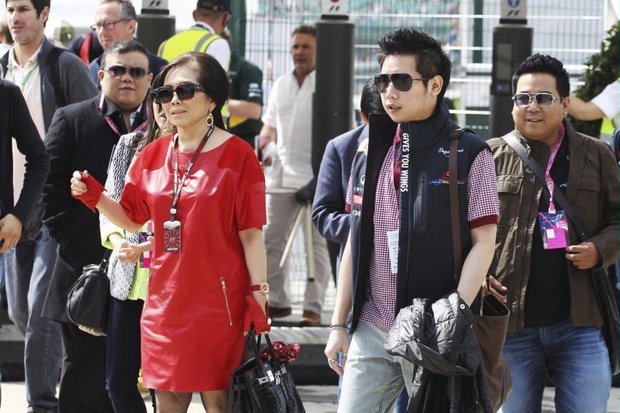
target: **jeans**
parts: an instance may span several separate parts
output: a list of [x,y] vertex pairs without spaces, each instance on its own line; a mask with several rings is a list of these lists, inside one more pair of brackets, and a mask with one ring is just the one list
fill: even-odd
[[42,317],[41,313],[48,289],[56,259],[56,244],[50,237],[47,227],[40,222],[40,210],[35,210],[32,217],[25,226],[20,240],[14,249],[5,252],[5,267],[6,285],[9,316],[25,337],[25,346],[24,363],[26,387],[26,399],[30,410],[36,412],[58,412],[58,403],[56,392],[60,371],[62,354],[62,341],[61,328],[58,322]]
[[606,413],[611,384],[611,371],[607,348],[600,327],[575,327],[569,320],[548,326],[525,328],[517,333],[507,333],[504,349],[504,354],[510,368],[513,385],[511,394],[500,410],[503,413],[540,412],[545,383],[548,376],[555,387],[555,405],[557,413]]
[[373,325],[361,321],[353,334],[347,356],[339,402],[338,413],[370,413],[391,412],[400,393],[406,385],[409,392],[412,382],[414,365],[400,356],[390,356],[384,349],[384,343],[387,336],[386,332]]
[[[296,202],[293,193],[275,193],[266,195],[267,209],[267,224],[264,231],[264,235],[267,258],[267,267],[268,281],[270,285],[269,300],[270,306],[283,308],[292,306],[288,291],[289,283],[283,268],[279,268],[279,263],[284,250],[287,238],[292,227],[300,204]],[[315,281],[307,283],[303,309],[320,314],[324,302],[325,292],[331,276],[331,265],[325,239],[319,233],[312,224],[312,237],[314,249]],[[301,227],[306,228],[302,223]]]
[[140,318],[144,302],[140,300],[127,300],[123,301],[110,297],[110,309],[108,319],[106,351],[106,387],[114,409],[115,413],[146,413],[146,406],[137,387],[137,382],[140,366]]

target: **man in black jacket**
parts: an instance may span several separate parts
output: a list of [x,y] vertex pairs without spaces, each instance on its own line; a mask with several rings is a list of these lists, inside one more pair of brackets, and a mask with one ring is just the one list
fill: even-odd
[[[42,222],[43,204],[40,200],[25,225],[20,240],[14,249],[8,251],[5,256],[7,301],[10,318],[24,335],[24,365],[28,410],[35,412],[56,412],[58,408],[56,393],[62,356],[61,328],[57,323],[40,315],[55,264],[57,244],[50,238],[48,228]],[[14,39],[14,45],[0,60],[6,78],[19,86],[27,104],[27,108],[42,140],[44,138],[57,108],[68,104],[82,101],[96,95],[97,90],[89,79],[87,68],[70,52],[53,46],[44,36],[44,29],[50,13],[50,0],[6,0],[6,15],[9,28]],[[25,161],[19,152],[13,150],[13,165],[14,189],[18,192],[23,178]]]
[[87,170],[102,183],[106,181],[108,161],[113,148],[122,134],[146,128],[147,109],[143,102],[146,96],[152,76],[149,70],[148,51],[136,41],[114,43],[104,52],[99,77],[102,93],[95,98],[59,109],[55,115],[46,138],[46,146],[51,159],[51,171],[42,196],[46,204],[45,219],[52,236],[59,244],[59,253],[43,311],[46,316],[62,322],[62,332],[66,355],[64,362],[59,395],[59,404],[61,413],[113,412],[105,388],[105,337],[93,337],[81,331],[67,320],[65,312],[67,292],[80,274],[84,265],[98,263],[102,258],[104,249],[101,243],[98,217],[79,201],[72,198],[67,184],[74,170]]
[[[368,158],[355,157],[347,202],[351,209],[351,232],[342,257],[330,335],[325,350],[329,366],[343,377],[339,413],[388,411],[403,388],[412,391],[414,367],[408,360],[388,354],[383,346],[399,310],[412,304],[413,298],[427,298],[433,303],[456,289],[464,309],[473,302],[481,286],[493,256],[498,208],[498,200],[492,156],[487,145],[472,133],[463,133],[458,142],[457,161],[461,245],[464,262],[458,285],[455,280],[448,186],[449,138],[458,127],[451,119],[443,98],[450,79],[451,64],[439,42],[421,31],[405,28],[388,33],[379,41],[381,73],[374,77],[387,115],[370,116]],[[439,404],[431,403],[428,411],[443,412],[448,401],[447,378],[438,375],[434,388]],[[352,317],[350,343],[346,323],[351,311]],[[364,169],[359,167],[358,161],[367,163]],[[411,394],[414,403],[418,394]],[[421,368],[415,373],[418,380]]]

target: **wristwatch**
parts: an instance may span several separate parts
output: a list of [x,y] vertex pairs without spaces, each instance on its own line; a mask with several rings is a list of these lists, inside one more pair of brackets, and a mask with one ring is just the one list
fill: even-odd
[[267,295],[268,294],[270,290],[270,286],[269,285],[266,281],[263,281],[256,284],[254,284],[250,285],[250,291],[257,291],[263,295]]

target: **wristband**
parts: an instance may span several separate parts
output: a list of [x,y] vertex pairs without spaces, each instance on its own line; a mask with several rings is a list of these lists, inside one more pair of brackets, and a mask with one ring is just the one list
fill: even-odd
[[104,190],[104,186],[100,183],[91,175],[86,176],[85,178],[83,174],[81,179],[86,185],[86,192],[80,195],[71,195],[75,198],[78,199],[84,203],[91,211],[95,212],[95,208],[100,199],[101,195]]
[[345,324],[331,324],[330,326],[330,330],[336,330],[338,329],[348,331],[349,329],[347,325]]
[[270,291],[270,287],[268,283],[265,281],[263,281],[256,284],[254,284],[250,285],[250,291],[253,291],[251,292],[257,291],[261,294],[266,296],[269,292]]

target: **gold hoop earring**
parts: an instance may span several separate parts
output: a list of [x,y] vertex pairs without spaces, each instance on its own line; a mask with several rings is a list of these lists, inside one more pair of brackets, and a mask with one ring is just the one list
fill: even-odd
[[206,118],[205,122],[208,127],[211,127],[214,123],[214,118],[212,112],[210,111]]

